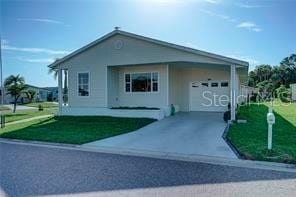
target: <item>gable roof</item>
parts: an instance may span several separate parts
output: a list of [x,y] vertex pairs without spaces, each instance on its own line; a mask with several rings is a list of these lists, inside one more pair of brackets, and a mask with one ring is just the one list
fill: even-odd
[[49,65],[47,66],[53,68],[57,66],[57,65],[86,50],[98,44],[115,35],[121,35],[141,40],[145,41],[159,45],[187,52],[212,58],[230,63],[231,64],[235,64],[248,67],[249,63],[245,61],[240,60],[212,53],[183,46],[163,41],[135,34],[132,33],[119,30],[115,30],[111,32],[96,40],[77,50],[69,54],[62,58],[57,60]]
[[28,88],[31,88],[45,91],[49,92],[51,91],[45,88],[35,86],[27,84]]

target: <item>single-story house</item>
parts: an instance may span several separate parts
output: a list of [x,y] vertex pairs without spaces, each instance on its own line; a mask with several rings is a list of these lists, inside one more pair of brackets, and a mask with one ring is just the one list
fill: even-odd
[[104,115],[126,117],[152,117],[160,119],[171,114],[172,108],[176,111],[226,111],[230,103],[231,109],[231,119],[235,120],[235,113],[240,90],[240,85],[246,83],[248,74],[248,62],[182,46],[142,36],[116,29],[91,43],[52,63],[49,67],[57,69],[59,78],[58,82],[59,92],[67,93],[67,103],[63,103],[64,94],[59,94],[59,115]]
[[[48,100],[48,95],[49,95],[51,91],[45,88],[43,88],[31,85],[28,85],[28,87],[26,91],[31,90],[35,91],[36,93],[34,98],[33,101],[38,102],[44,102]],[[24,103],[25,103],[29,102],[25,94],[20,100],[23,98]]]
[[58,101],[58,87],[44,87],[44,89],[46,89],[50,91],[49,95],[48,96],[48,101]]
[[[45,88],[37,87],[38,86],[28,85],[27,83],[27,89],[25,90],[26,92],[30,90],[32,90],[36,92],[36,93],[33,99],[34,102],[43,102],[48,100],[48,96],[51,92],[51,91]],[[5,89],[4,94],[4,99],[3,103],[6,104],[10,104],[14,102],[14,98],[10,95],[5,92],[7,92]],[[18,103],[25,103],[29,102],[29,100],[26,94],[25,93],[18,99]],[[0,97],[0,103],[1,101],[2,97]],[[1,96],[1,92],[0,91],[0,96]]]

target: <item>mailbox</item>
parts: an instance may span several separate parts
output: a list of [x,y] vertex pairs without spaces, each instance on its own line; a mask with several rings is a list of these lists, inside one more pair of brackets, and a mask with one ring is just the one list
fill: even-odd
[[275,122],[275,117],[272,111],[272,109],[270,106],[269,111],[267,114],[268,131],[268,150],[271,150],[272,148],[272,126]]
[[270,111],[267,115],[267,123],[270,124],[274,124],[275,122],[275,117],[273,113],[271,112]]

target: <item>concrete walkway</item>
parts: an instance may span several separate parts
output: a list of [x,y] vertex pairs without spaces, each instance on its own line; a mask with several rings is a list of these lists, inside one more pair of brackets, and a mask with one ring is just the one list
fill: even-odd
[[89,143],[82,145],[85,147],[103,149],[109,148],[113,150],[117,149],[120,151],[142,151],[164,153],[182,154],[187,156],[194,155],[201,155],[217,157],[233,158],[237,158],[225,141],[222,138],[223,133],[227,125],[223,120],[223,113],[207,112],[192,112],[188,113],[179,113],[174,116],[166,118],[160,121],[155,122],[134,132],[129,133]]

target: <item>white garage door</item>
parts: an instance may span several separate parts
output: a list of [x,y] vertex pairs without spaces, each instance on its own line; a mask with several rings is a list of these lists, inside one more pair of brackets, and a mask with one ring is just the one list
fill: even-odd
[[227,106],[229,102],[230,89],[229,88],[229,82],[227,81],[201,81],[197,82],[191,82],[190,85],[190,111],[225,111],[227,110]]

